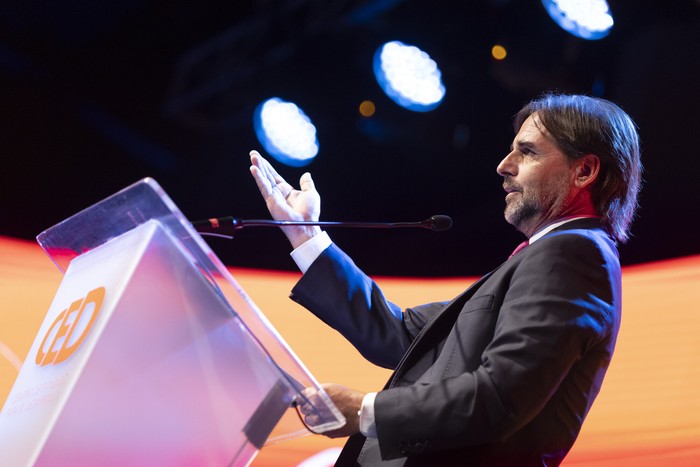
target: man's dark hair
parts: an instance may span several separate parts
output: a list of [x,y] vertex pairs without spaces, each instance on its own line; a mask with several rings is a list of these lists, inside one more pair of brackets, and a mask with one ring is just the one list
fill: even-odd
[[525,105],[515,116],[514,123],[516,135],[526,119],[531,115],[536,113],[539,120],[560,150],[570,158],[576,159],[588,154],[595,154],[599,159],[601,164],[599,176],[592,187],[592,200],[596,209],[601,216],[604,229],[618,242],[625,243],[629,237],[629,228],[638,206],[637,198],[642,182],[642,164],[640,158],[640,142],[636,127],[631,118],[618,106],[604,99],[578,95],[569,95],[548,93]]

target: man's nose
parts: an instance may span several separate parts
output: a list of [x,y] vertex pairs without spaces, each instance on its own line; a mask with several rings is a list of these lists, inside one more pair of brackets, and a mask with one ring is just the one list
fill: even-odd
[[511,151],[509,154],[504,157],[502,161],[498,164],[497,169],[498,174],[504,177],[507,175],[513,176],[517,175],[517,165],[515,161],[515,151]]

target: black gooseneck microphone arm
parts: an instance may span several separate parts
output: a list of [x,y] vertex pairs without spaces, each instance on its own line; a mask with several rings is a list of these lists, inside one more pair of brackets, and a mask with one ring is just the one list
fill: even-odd
[[424,228],[435,231],[445,231],[452,227],[452,219],[445,215],[434,215],[422,221],[416,222],[362,222],[342,221],[338,222],[328,221],[282,221],[258,219],[244,220],[231,217],[222,217],[203,220],[193,221],[192,225],[199,233],[218,236],[232,237],[234,232],[245,227],[273,227],[296,226],[311,226],[357,228]]

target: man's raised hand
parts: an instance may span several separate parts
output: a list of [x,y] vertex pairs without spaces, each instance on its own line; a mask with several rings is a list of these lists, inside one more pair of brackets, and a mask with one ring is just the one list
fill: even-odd
[[[251,164],[250,170],[255,180],[261,194],[273,219],[283,221],[318,221],[320,214],[320,196],[316,190],[311,175],[307,172],[302,175],[299,182],[300,189],[296,189],[282,178],[267,160],[260,155],[257,151],[253,150],[250,154]],[[312,226],[286,226],[281,228],[294,248],[300,245],[310,238],[320,233],[320,228]]]

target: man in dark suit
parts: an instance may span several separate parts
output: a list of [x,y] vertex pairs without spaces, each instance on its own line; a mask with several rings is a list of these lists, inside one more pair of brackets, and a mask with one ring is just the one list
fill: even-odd
[[[325,435],[350,437],[336,465],[420,465],[503,466],[558,465],[569,451],[598,392],[612,355],[620,323],[621,303],[621,276],[616,243],[626,241],[642,180],[638,136],[633,122],[619,107],[607,101],[583,96],[547,94],[527,104],[515,117],[515,136],[510,151],[496,169],[503,178],[506,220],[527,237],[529,244],[449,303],[431,303],[402,311],[384,298],[377,286],[318,227],[298,226],[282,228],[295,249],[292,254],[304,274],[293,290],[291,297],[345,336],[370,362],[395,370],[383,391],[366,394],[336,384],[323,387],[347,420],[346,426]],[[308,173],[301,177],[299,190],[294,189],[256,152],[251,152],[252,173],[274,219],[283,220],[318,220],[321,200]]]

